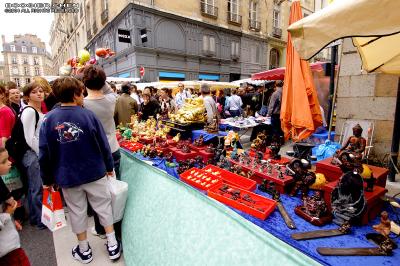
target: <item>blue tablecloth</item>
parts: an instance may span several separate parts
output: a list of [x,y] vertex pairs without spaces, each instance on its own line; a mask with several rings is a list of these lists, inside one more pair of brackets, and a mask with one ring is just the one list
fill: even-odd
[[[377,246],[367,241],[365,237],[366,234],[376,232],[372,229],[372,225],[380,223],[380,217],[376,218],[366,226],[353,226],[350,234],[341,236],[302,241],[296,241],[291,238],[291,233],[323,229],[327,229],[338,228],[333,224],[329,224],[322,227],[314,226],[301,218],[294,213],[294,208],[302,203],[300,198],[281,195],[281,199],[286,209],[296,224],[297,229],[293,230],[289,229],[277,209],[265,220],[261,220],[238,210],[230,208],[246,219],[270,233],[276,237],[306,254],[324,265],[336,265],[340,266],[355,265],[369,266],[382,265],[388,266],[393,265],[399,265],[400,257],[400,249],[395,250],[391,256],[322,256],[315,250],[319,247],[375,247]],[[172,176],[179,178],[175,168],[169,168],[165,166],[165,160],[157,159],[153,159],[153,165],[168,172]],[[271,198],[268,194],[256,189],[255,193],[266,197]],[[393,211],[387,206],[386,206],[391,219],[395,219]],[[149,160],[140,155],[134,154],[138,158],[143,158]],[[267,265],[267,258],[259,258],[265,260]]]
[[192,133],[192,140],[198,139],[201,136],[199,135],[203,135],[204,139],[204,143],[205,142],[209,141],[219,136],[227,136],[227,132],[221,131],[218,132],[218,134],[214,133],[209,133],[203,130],[193,130]]

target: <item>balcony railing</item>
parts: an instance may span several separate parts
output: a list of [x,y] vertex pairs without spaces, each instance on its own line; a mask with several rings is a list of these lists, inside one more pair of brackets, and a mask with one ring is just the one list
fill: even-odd
[[218,8],[214,6],[211,4],[206,3],[206,1],[202,0],[201,1],[201,13],[206,16],[212,17],[213,18],[217,18],[218,16]]
[[89,41],[92,37],[91,29],[88,29],[87,32],[87,38]]
[[281,38],[282,36],[282,30],[281,28],[273,27],[273,30],[272,35],[277,38]]
[[95,35],[96,34],[98,29],[96,23],[97,22],[94,22],[92,27],[93,31],[93,35]]
[[239,26],[242,24],[242,16],[238,14],[230,12],[227,13],[228,19],[228,23],[233,24]]
[[252,19],[249,19],[249,28],[250,30],[259,31],[261,30],[261,23],[262,22],[258,21]]
[[108,21],[108,9],[105,9],[101,14],[101,23],[104,24]]

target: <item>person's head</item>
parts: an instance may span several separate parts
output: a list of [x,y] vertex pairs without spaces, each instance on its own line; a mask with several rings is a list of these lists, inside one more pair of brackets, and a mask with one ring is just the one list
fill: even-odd
[[168,94],[169,89],[167,88],[162,88],[160,91],[160,98],[163,99],[168,99],[169,97],[169,92]]
[[201,86],[201,90],[200,90],[202,95],[209,95],[210,93],[210,86],[207,84],[202,84]]
[[83,105],[83,101],[84,95],[83,97],[84,84],[76,79],[72,77],[63,77],[56,79],[53,85],[53,90],[54,94],[60,103],[75,103],[78,105]]
[[131,93],[136,93],[137,95],[138,91],[137,86],[134,84],[132,84],[131,89]]
[[153,96],[157,95],[158,91],[158,89],[152,86],[150,87],[151,91],[151,95]]
[[101,67],[94,65],[89,65],[84,68],[83,75],[83,82],[86,87],[91,90],[101,90],[105,84],[106,80],[106,75],[104,71]]
[[275,82],[275,86],[276,88],[281,87],[283,87],[283,81],[279,80]]
[[179,83],[178,86],[180,92],[182,93],[184,91],[184,87],[185,88],[183,83]]
[[117,91],[116,87],[114,83],[111,83],[110,86],[114,93]]
[[6,149],[2,147],[0,147],[0,175],[5,175],[9,173],[11,167],[11,163],[9,160],[9,158],[8,153]]
[[235,88],[234,87],[231,91],[232,95],[236,95],[237,93],[237,89]]
[[143,94],[146,94],[144,93],[151,95],[151,88],[149,87],[145,87],[143,91]]
[[8,90],[18,88],[16,83],[11,81],[9,81],[8,83],[7,81],[6,88]]
[[354,126],[353,129],[353,135],[357,137],[360,137],[362,134],[363,130],[361,126],[359,125],[361,124],[358,124]]
[[23,94],[26,99],[28,102],[29,103],[41,103],[44,99],[44,92],[43,85],[38,82],[34,81],[25,86],[23,90]]
[[9,89],[9,101],[12,103],[20,104],[21,94],[20,90],[17,88],[11,88],[13,89]]
[[151,95],[149,93],[143,92],[142,96],[144,104],[146,104],[150,101]]
[[122,82],[121,89],[122,93],[130,94],[131,93],[131,89],[132,85],[128,82],[124,82],[123,84]]
[[7,101],[8,97],[7,92],[5,86],[4,86],[0,84],[0,103],[5,104],[7,104]]
[[245,92],[245,88],[244,87],[240,87],[237,92],[238,95],[243,95],[247,92]]
[[38,76],[37,76],[33,78],[33,81],[39,83],[44,92],[45,96],[48,96],[52,91],[52,89],[49,83],[45,78]]

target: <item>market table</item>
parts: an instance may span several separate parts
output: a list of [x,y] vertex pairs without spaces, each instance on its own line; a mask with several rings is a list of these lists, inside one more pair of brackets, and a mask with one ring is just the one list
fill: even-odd
[[192,141],[193,141],[199,138],[201,134],[202,136],[203,134],[204,142],[207,142],[213,139],[214,138],[218,137],[222,137],[227,136],[228,133],[223,131],[219,131],[218,133],[208,133],[207,131],[203,130],[193,130],[192,133]]
[[[353,226],[351,234],[335,237],[303,241],[296,241],[290,238],[291,233],[311,230],[322,229],[306,222],[294,214],[294,208],[301,203],[300,199],[281,195],[282,200],[285,207],[297,226],[296,230],[288,229],[278,211],[275,211],[264,221],[223,205],[209,198],[199,191],[187,185],[176,178],[165,173],[141,161],[122,149],[121,170],[121,178],[129,184],[129,195],[122,227],[123,233],[124,256],[127,265],[267,265],[316,265],[320,263],[326,265],[360,265],[367,266],[372,265],[397,265],[400,260],[400,252],[395,249],[392,257],[368,257],[356,256],[352,257],[322,256],[317,253],[316,247],[376,247],[365,239],[365,234],[373,231],[370,225],[379,223],[378,217],[367,226]],[[337,228],[333,223],[322,227],[323,229]],[[266,193],[256,190],[255,193],[268,197]],[[159,159],[156,167],[163,167]],[[177,172],[172,173],[175,177]]]

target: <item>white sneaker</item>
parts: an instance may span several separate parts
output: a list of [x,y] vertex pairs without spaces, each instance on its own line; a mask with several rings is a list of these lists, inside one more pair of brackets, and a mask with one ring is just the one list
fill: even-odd
[[89,245],[88,250],[84,252],[80,252],[79,245],[76,245],[72,250],[72,254],[73,258],[79,261],[84,264],[88,264],[89,263],[93,260],[92,251]]
[[104,234],[98,234],[94,226],[91,228],[91,233],[95,236],[97,236],[102,239],[106,239],[106,235]]

